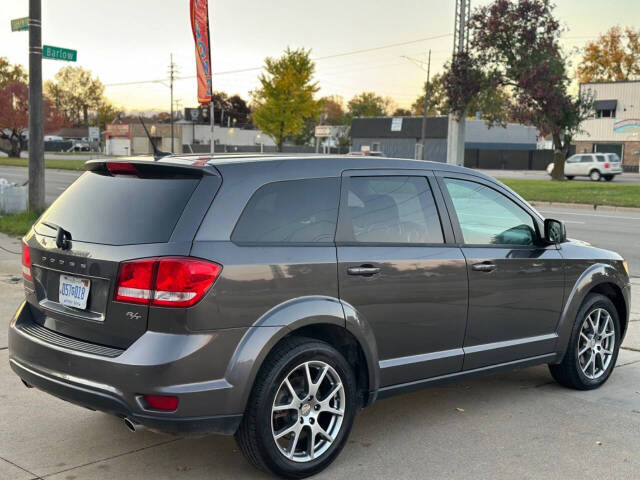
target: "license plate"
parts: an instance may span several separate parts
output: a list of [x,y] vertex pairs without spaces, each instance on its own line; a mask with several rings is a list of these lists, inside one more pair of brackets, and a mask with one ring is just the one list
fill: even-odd
[[80,309],[86,309],[90,286],[90,280],[64,275],[60,275],[59,292],[59,303],[63,305]]

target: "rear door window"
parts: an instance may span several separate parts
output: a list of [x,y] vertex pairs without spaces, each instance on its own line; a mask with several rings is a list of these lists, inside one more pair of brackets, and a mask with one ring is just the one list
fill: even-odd
[[369,177],[349,177],[346,181],[346,204],[342,207],[340,241],[363,243],[423,244],[438,244],[444,242],[442,228],[434,198],[426,178],[409,176],[373,176]]
[[337,218],[339,194],[339,183],[337,178],[318,178],[275,182],[260,187],[251,197],[239,219],[231,237],[232,242],[242,244],[333,244]]
[[75,182],[52,204],[35,227],[37,233],[55,237],[57,227],[61,227],[71,233],[73,240],[92,243],[118,245],[152,243],[163,243],[169,240],[175,226],[192,194],[199,182],[200,178],[141,178],[129,176],[109,176],[87,171]]

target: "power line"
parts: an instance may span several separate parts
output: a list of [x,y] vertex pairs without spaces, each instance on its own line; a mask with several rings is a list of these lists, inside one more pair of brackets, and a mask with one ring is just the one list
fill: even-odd
[[[319,61],[365,53],[414,44],[427,41],[448,37],[453,35],[453,33],[447,33],[408,41],[389,44],[363,49],[349,51],[313,58],[312,61]],[[259,66],[216,72],[212,74],[217,76],[263,70],[264,66]],[[161,83],[167,79],[155,79],[153,80],[144,80],[140,81],[124,82],[105,84],[105,86],[120,86],[155,83]],[[192,79],[197,77],[194,75],[189,76],[175,77],[176,80]]]

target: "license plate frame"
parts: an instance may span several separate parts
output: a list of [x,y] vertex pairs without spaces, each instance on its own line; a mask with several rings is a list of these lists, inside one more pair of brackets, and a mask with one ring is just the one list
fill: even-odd
[[91,281],[88,279],[69,275],[61,274],[59,280],[59,303],[64,306],[86,311],[87,307],[87,303],[91,285]]

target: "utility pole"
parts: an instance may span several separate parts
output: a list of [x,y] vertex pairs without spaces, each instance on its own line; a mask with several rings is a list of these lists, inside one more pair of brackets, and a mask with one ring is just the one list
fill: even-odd
[[[448,120],[447,159],[447,163],[451,164],[460,165],[464,165],[465,142],[466,110],[456,119],[450,112]],[[467,21],[470,15],[470,0],[456,0],[455,15],[454,44],[453,55],[468,51],[468,44],[469,38],[468,34]]]
[[175,74],[175,65],[173,61],[173,57],[171,52],[170,57],[170,65],[169,69],[170,81],[170,100],[171,104],[170,111],[170,123],[171,145],[171,153],[175,153],[174,150],[174,108],[173,93],[173,89]]
[[41,0],[29,0],[29,140],[29,165],[28,169],[29,179],[28,195],[29,209],[34,212],[42,211],[45,206],[45,181],[44,158],[43,106],[42,89],[42,50],[41,27]]
[[429,92],[430,73],[431,53],[431,49],[429,49],[428,57],[427,74],[427,78],[425,86],[425,97],[423,109],[422,131],[421,134],[421,153],[419,159],[422,160],[426,160],[425,156],[426,148],[426,141],[428,108]]

